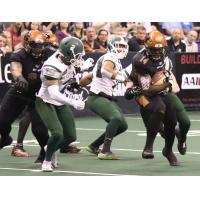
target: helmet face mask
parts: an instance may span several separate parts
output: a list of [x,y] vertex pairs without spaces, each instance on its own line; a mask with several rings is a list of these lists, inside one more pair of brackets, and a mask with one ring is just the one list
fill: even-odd
[[62,40],[59,46],[59,51],[61,55],[61,58],[64,63],[64,64],[75,67],[79,68],[82,64],[84,61],[82,57],[83,57],[85,53],[82,41],[77,38],[73,37],[67,37]]
[[153,48],[148,48],[147,51],[150,58],[155,61],[160,62],[164,61],[166,55],[166,51],[165,48],[161,47],[156,48],[155,46],[155,48],[151,47]]
[[29,50],[29,51],[33,57],[37,58],[41,56],[44,49],[44,43],[42,42],[35,42],[33,41],[29,43],[27,47]]
[[126,57],[128,52],[128,45],[125,40],[121,37],[115,36],[117,37],[115,37],[108,42],[108,48],[110,52],[116,54],[116,55],[118,59],[122,59]]
[[45,47],[45,37],[43,33],[39,31],[29,31],[29,33],[28,31],[24,37],[24,47],[27,52],[32,56],[35,58],[38,58],[42,56],[43,51]]
[[64,64],[71,66],[69,67],[79,68],[82,64],[83,66],[84,61],[83,58],[84,54],[78,54],[74,56],[75,57],[70,59],[70,60],[61,54],[61,58]]

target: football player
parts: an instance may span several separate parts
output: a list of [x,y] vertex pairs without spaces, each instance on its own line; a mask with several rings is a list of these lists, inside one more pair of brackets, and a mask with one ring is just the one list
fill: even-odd
[[50,131],[51,135],[48,141],[45,159],[42,165],[42,171],[49,172],[53,171],[52,165],[57,168],[57,161],[53,159],[53,155],[57,149],[62,148],[62,146],[66,147],[66,145],[76,140],[76,134],[75,123],[74,119],[73,114],[69,106],[71,106],[78,110],[83,110],[85,106],[84,101],[70,98],[65,96],[61,91],[63,87],[66,87],[66,84],[70,84],[72,79],[76,76],[76,70],[81,66],[84,61],[83,59],[84,51],[83,43],[78,39],[74,37],[68,37],[63,39],[60,43],[58,50],[45,62],[42,68],[41,75],[42,84],[36,99],[36,108],[38,112],[46,126]]
[[43,160],[45,155],[44,146],[46,145],[48,138],[48,131],[39,116],[35,109],[35,94],[39,89],[41,84],[40,75],[41,66],[42,66],[44,62],[53,52],[45,48],[44,44],[45,40],[45,36],[41,31],[33,30],[26,33],[24,37],[24,48],[23,48],[12,53],[10,58],[11,66],[10,70],[13,78],[13,82],[2,100],[1,104],[0,113],[0,133],[1,137],[0,142],[0,148],[12,144],[12,138],[10,135],[11,127],[12,123],[16,120],[19,115],[24,109],[27,105],[30,111],[31,116],[30,116],[32,124],[32,131],[38,142],[41,148],[40,153],[36,161],[37,162]]
[[[146,40],[145,44],[146,48],[140,51],[133,59],[133,66],[139,70],[144,71],[154,78],[154,80],[152,80],[152,84],[156,85],[155,82],[155,78],[159,80],[161,85],[163,83],[163,79],[161,80],[160,74],[162,74],[165,80],[169,79],[172,84],[172,88],[173,92],[177,92],[179,89],[178,85],[171,71],[172,65],[171,60],[167,57],[166,53],[166,49],[165,49],[167,45],[165,40],[162,34],[157,31],[153,31]],[[178,149],[181,154],[186,151],[185,141],[186,137],[186,133],[188,132],[190,126],[190,122],[186,112],[182,104],[176,95],[170,92],[167,96],[168,96],[169,102],[173,105],[174,109],[172,112],[176,111],[177,118],[180,126],[182,130],[180,136],[178,140]],[[141,112],[143,119],[144,123],[147,124],[150,113],[145,110],[141,106]],[[141,92],[134,91],[134,88],[129,88],[126,93],[127,98],[131,98],[131,96],[137,95]],[[153,158],[153,154],[150,153],[150,157],[145,155],[143,151],[143,158]],[[147,134],[147,142],[154,138],[150,135]],[[165,70],[165,74],[163,74],[163,70]],[[152,144],[153,146],[153,139]]]
[[[18,157],[28,157],[29,155],[29,153],[24,149],[23,144],[24,139],[28,128],[31,122],[30,113],[31,111],[27,106],[23,112],[23,114],[21,117],[19,121],[19,127],[18,131],[17,144],[13,147],[11,155]],[[57,37],[53,34],[46,34],[45,43],[45,48],[49,48],[51,50],[49,51],[55,52],[57,49],[59,45],[59,43]]]
[[[114,137],[123,132],[127,130],[128,126],[125,118],[121,110],[117,104],[115,99],[113,96],[114,88],[119,82],[122,83],[126,80],[122,72],[122,66],[120,60],[126,57],[128,50],[128,45],[122,37],[114,36],[108,43],[108,52],[99,58],[93,70],[93,73],[81,79],[80,84],[83,86],[91,82],[90,93],[87,102],[88,107],[95,113],[107,122],[106,128],[103,134],[89,145],[85,148],[89,153],[97,154],[99,159],[104,160],[114,160],[119,159],[111,150],[111,144]],[[100,152],[99,147],[103,144],[102,150]]]
[[[153,47],[153,45],[156,45],[156,40],[154,40],[154,43],[150,41],[153,41],[153,38],[156,38],[158,41],[163,39],[164,40],[163,36],[160,32],[156,31],[155,31],[147,38],[145,44],[147,57],[152,61],[150,62],[154,63],[156,63],[149,67],[151,75],[155,73],[152,72],[157,72],[163,69],[163,68],[171,75],[173,82],[174,87],[172,88],[173,90],[170,94],[169,92],[169,97],[174,105],[177,117],[177,120],[179,124],[179,129],[176,129],[176,133],[178,140],[178,149],[180,153],[180,154],[184,155],[186,152],[187,147],[186,142],[187,133],[188,133],[190,126],[190,120],[182,102],[180,100],[175,93],[179,92],[179,87],[173,74],[172,71],[173,66],[171,61],[167,54],[166,47],[167,49],[167,42],[164,46],[164,48],[158,46],[157,48]],[[159,131],[163,133],[163,128],[162,127]],[[140,67],[142,66],[138,63]],[[137,66],[137,62],[136,60],[136,64]]]

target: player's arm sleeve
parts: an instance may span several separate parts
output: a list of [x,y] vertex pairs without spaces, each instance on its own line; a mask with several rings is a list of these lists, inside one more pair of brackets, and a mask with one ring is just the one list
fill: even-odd
[[64,94],[60,93],[59,88],[60,87],[56,84],[52,84],[54,85],[49,85],[48,87],[48,91],[51,98],[54,100],[58,101],[63,104],[73,106],[73,100],[66,97]]

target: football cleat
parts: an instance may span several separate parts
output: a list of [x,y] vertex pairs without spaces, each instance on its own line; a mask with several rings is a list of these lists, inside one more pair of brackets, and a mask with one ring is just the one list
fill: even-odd
[[167,151],[164,147],[162,151],[163,156],[167,158],[169,162],[170,166],[180,166],[180,164],[175,155],[172,151],[168,152]]
[[98,158],[101,160],[120,160],[120,158],[115,155],[115,154],[111,152],[107,152],[103,153],[101,151],[98,155]]
[[181,155],[185,155],[187,150],[187,146],[186,142],[181,143],[183,142],[178,142],[177,146],[178,150]]
[[[58,151],[54,152],[51,159],[51,163],[53,168],[57,168],[58,166]],[[44,148],[45,152],[47,151],[47,144]]]
[[175,128],[175,134],[177,138],[178,142],[177,146],[178,150],[181,155],[185,155],[187,150],[186,137],[186,136],[181,135],[180,130],[178,127],[176,130]]
[[63,149],[60,149],[60,153],[78,153],[82,150],[81,149],[73,145],[70,145],[65,148]]
[[29,156],[28,152],[25,152],[27,151],[23,149],[23,146],[15,145],[14,146],[12,150],[11,155],[17,157],[28,157]]
[[154,157],[153,150],[149,148],[150,149],[144,149],[142,153],[142,158],[145,159],[153,159]]
[[53,162],[44,160],[42,164],[41,169],[43,172],[52,172],[53,171],[52,167],[52,163]]
[[98,148],[94,148],[94,147],[90,145],[86,147],[85,146],[85,150],[89,152],[90,153],[97,155],[100,153],[100,149]]

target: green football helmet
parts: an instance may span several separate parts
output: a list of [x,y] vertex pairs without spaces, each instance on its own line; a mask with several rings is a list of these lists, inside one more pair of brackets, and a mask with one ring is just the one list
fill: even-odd
[[119,36],[115,36],[109,40],[108,43],[108,50],[112,53],[116,54],[116,55],[118,59],[122,59],[126,57],[128,52],[128,45],[126,41],[125,41],[123,37]]
[[61,40],[58,50],[61,54],[62,56],[62,60],[65,64],[76,67],[80,67],[80,66],[83,62],[84,61],[82,57],[83,57],[85,53],[84,51],[84,47],[82,41],[80,39],[73,37],[66,37]]

